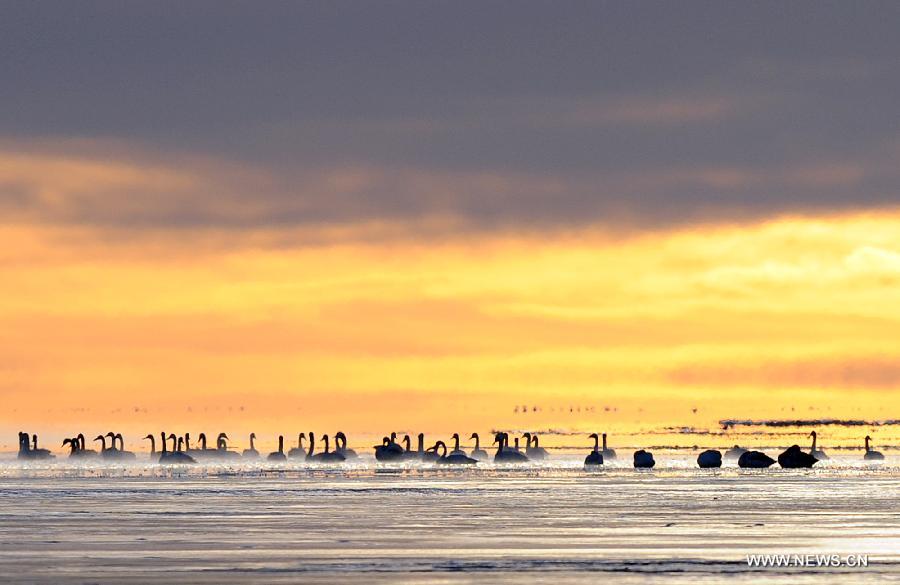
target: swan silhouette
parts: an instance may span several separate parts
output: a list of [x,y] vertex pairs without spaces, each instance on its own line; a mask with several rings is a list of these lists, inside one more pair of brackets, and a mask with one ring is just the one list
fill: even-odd
[[548,452],[543,448],[539,446],[539,440],[536,434],[525,433],[524,437],[526,440],[526,450],[525,452],[529,459],[536,460],[543,460],[549,457]]
[[267,461],[274,462],[283,462],[287,460],[287,458],[284,452],[284,439],[283,435],[279,435],[278,450],[269,454],[267,457]]
[[151,448],[149,456],[152,459],[158,459],[155,442],[155,437],[151,433],[141,439],[146,440],[150,440]]
[[78,437],[69,438],[63,441],[63,446],[68,444],[70,447],[70,451],[69,458],[77,459],[81,459],[97,457],[96,451],[92,450],[86,451],[81,448],[83,435],[80,435],[80,438]]
[[124,439],[122,433],[118,433],[114,435],[113,442],[114,446],[117,440],[119,444],[119,459],[128,460],[132,460],[136,459],[135,453],[125,450],[124,445]]
[[644,450],[637,450],[633,456],[633,467],[638,468],[648,469],[655,467],[655,461],[651,452]]
[[337,452],[329,452],[329,439],[328,435],[323,435],[323,440],[325,444],[323,453],[315,454],[315,436],[313,432],[308,433],[310,444],[309,451],[306,460],[321,463],[333,463],[345,461],[345,457],[341,454]]
[[290,449],[288,453],[288,457],[295,460],[302,461],[306,459],[306,450],[303,446],[303,442],[306,437],[306,433],[302,432],[298,434],[298,442],[297,446]]
[[494,457],[494,463],[507,463],[528,462],[529,458],[517,450],[508,447],[508,434],[504,432],[500,432],[495,435],[494,443],[499,445]]
[[158,461],[161,464],[169,465],[180,464],[193,464],[197,462],[190,456],[180,450],[178,443],[178,437],[173,433],[168,435],[168,440],[172,440],[173,451],[167,451],[167,438],[165,432],[161,432],[161,443],[162,449]]
[[19,449],[17,458],[24,460],[43,460],[56,458],[48,449],[38,448],[37,443],[37,435],[35,434],[29,437],[28,433],[19,432]]
[[[100,455],[103,459],[110,460],[134,459],[135,457],[133,453],[129,452],[124,452],[117,447],[117,440],[118,438],[115,433],[110,432],[105,435],[98,435],[93,441],[101,441],[101,448]],[[106,439],[108,436],[111,440],[111,446],[107,448],[106,443]]]
[[607,433],[602,433],[602,450],[601,454],[603,455],[605,461],[613,461],[617,459],[616,453],[614,449],[608,448],[607,443]]
[[871,437],[867,435],[865,438],[865,449],[864,460],[873,461],[884,461],[884,456],[881,452],[873,450],[870,447]]
[[454,440],[454,448],[449,455],[460,454],[467,457],[469,456],[460,448],[460,436],[458,433],[454,433],[451,438]]
[[396,441],[396,433],[392,432],[389,438],[384,436],[382,445],[375,445],[375,457],[377,461],[386,462],[400,461],[406,457],[405,452],[409,450],[404,450]]
[[747,449],[743,448],[736,444],[732,448],[726,451],[723,458],[727,461],[737,461],[742,455],[748,451]]
[[594,445],[593,449],[584,460],[584,465],[586,468],[603,466],[604,462],[603,454],[600,452],[599,443],[599,437],[597,433],[591,433],[588,437],[594,439]]
[[812,430],[809,436],[812,438],[812,444],[810,450],[810,454],[818,460],[821,461],[830,459],[828,455],[824,451],[817,449],[817,434],[815,430]]
[[803,451],[798,445],[793,445],[787,449],[778,456],[778,463],[783,468],[811,468],[814,464],[818,462],[818,459],[812,455]]
[[80,433],[77,436],[79,447],[78,451],[80,457],[96,457],[99,455],[96,450],[86,448],[86,440],[84,434]]
[[345,460],[357,459],[358,455],[355,450],[347,448],[347,437],[341,430],[334,434],[335,447],[335,451],[339,453],[345,457]]
[[486,461],[489,457],[486,451],[480,448],[480,438],[478,433],[473,433],[470,438],[475,440],[475,448],[471,451],[470,456],[475,459],[481,461]]
[[742,468],[767,468],[774,464],[776,461],[764,453],[759,451],[746,451],[738,458],[738,465]]
[[426,462],[435,462],[440,458],[436,451],[435,447],[430,447],[427,451],[424,447],[424,443],[425,437],[424,433],[419,433],[417,436],[417,450],[412,455],[411,459]]
[[436,453],[438,449],[442,450],[435,463],[439,465],[473,465],[477,464],[477,460],[469,457],[463,452],[460,450],[456,450],[448,455],[447,452],[447,447],[443,441],[436,441],[434,448]]
[[244,449],[242,453],[242,457],[246,459],[259,459],[259,453],[255,447],[255,441],[256,437],[255,433],[251,433],[249,436],[250,445],[249,449]]
[[222,432],[217,436],[215,454],[214,456],[216,460],[234,460],[241,459],[242,455],[238,452],[229,450],[227,444],[229,438],[226,433]]
[[720,451],[716,450],[705,450],[697,457],[697,463],[700,468],[718,468],[722,466],[722,455]]

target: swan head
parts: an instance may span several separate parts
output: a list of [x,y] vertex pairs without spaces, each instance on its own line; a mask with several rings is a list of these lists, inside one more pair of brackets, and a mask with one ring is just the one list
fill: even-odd
[[93,441],[103,441],[105,438],[106,437],[102,435],[98,435]]
[[222,432],[221,434],[220,432],[217,438],[218,439],[222,439],[229,440],[229,439],[226,433]]
[[338,431],[338,432],[334,434],[334,439],[336,440],[340,438],[341,439],[346,440],[346,436],[345,435],[342,431]]
[[115,437],[115,433],[111,432],[108,432],[105,436],[114,439]]
[[256,437],[255,433],[251,432],[250,437],[252,439],[256,439]]
[[815,430],[812,430],[809,435],[810,437],[815,438],[817,437],[817,434]]
[[73,439],[67,438],[63,440],[62,445],[63,446],[68,445],[66,444],[71,444],[73,443]]
[[148,435],[143,437],[142,439],[145,440],[153,440],[154,438],[152,435],[148,434]]
[[599,439],[599,437],[597,433],[593,433],[589,435],[588,434],[588,438],[595,439]]
[[472,433],[472,436],[471,434],[470,439],[475,439],[479,438],[478,433]]

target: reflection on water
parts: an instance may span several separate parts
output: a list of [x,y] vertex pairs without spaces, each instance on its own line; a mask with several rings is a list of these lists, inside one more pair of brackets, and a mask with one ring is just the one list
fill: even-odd
[[[658,454],[659,469],[639,472],[622,465],[591,474],[580,469],[581,455],[557,456],[548,464],[518,468],[445,469],[377,466],[369,457],[344,468],[270,464],[173,468],[146,465],[77,467],[65,461],[25,466],[11,460],[0,466],[0,570],[20,581],[45,583],[414,582],[590,582],[611,578],[618,582],[702,582],[776,580],[784,582],[871,581],[900,575],[900,472],[891,458],[881,466],[866,466],[856,458],[840,458],[814,470],[698,470],[687,454]],[[750,569],[744,555],[757,552],[870,554],[867,569]]]

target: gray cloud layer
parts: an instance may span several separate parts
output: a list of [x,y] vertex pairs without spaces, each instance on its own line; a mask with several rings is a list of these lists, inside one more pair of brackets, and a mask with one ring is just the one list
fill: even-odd
[[[895,3],[533,3],[394,2],[362,7],[357,3],[28,3],[7,6],[0,24],[0,133],[12,146],[61,138],[115,140],[168,159],[173,170],[201,176],[182,186],[114,184],[48,198],[40,181],[11,176],[0,182],[0,205],[7,211],[59,221],[137,225],[258,225],[368,220],[406,220],[445,214],[477,227],[617,221],[656,225],[711,217],[740,219],[779,213],[896,205],[900,200],[900,136],[896,122],[900,91],[900,6]],[[221,166],[250,170],[238,180],[221,180],[214,170],[171,161],[174,153],[215,158]]]

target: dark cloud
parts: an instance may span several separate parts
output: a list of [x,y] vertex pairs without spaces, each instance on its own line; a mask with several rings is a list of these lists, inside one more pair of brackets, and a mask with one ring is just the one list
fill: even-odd
[[60,221],[138,225],[256,225],[417,219],[446,214],[474,227],[625,221],[640,225],[896,205],[900,135],[894,121],[900,94],[900,6],[894,3],[841,4],[725,3],[518,3],[392,2],[363,7],[356,3],[90,3],[68,4],[29,2],[6,7],[0,27],[0,133],[11,143],[66,139],[111,140],[138,146],[152,156],[207,156],[226,166],[252,169],[253,180],[221,181],[207,175],[189,187],[166,191],[139,185],[114,186],[115,199],[88,190],[66,204],[34,194],[18,177],[0,182],[1,205]]

